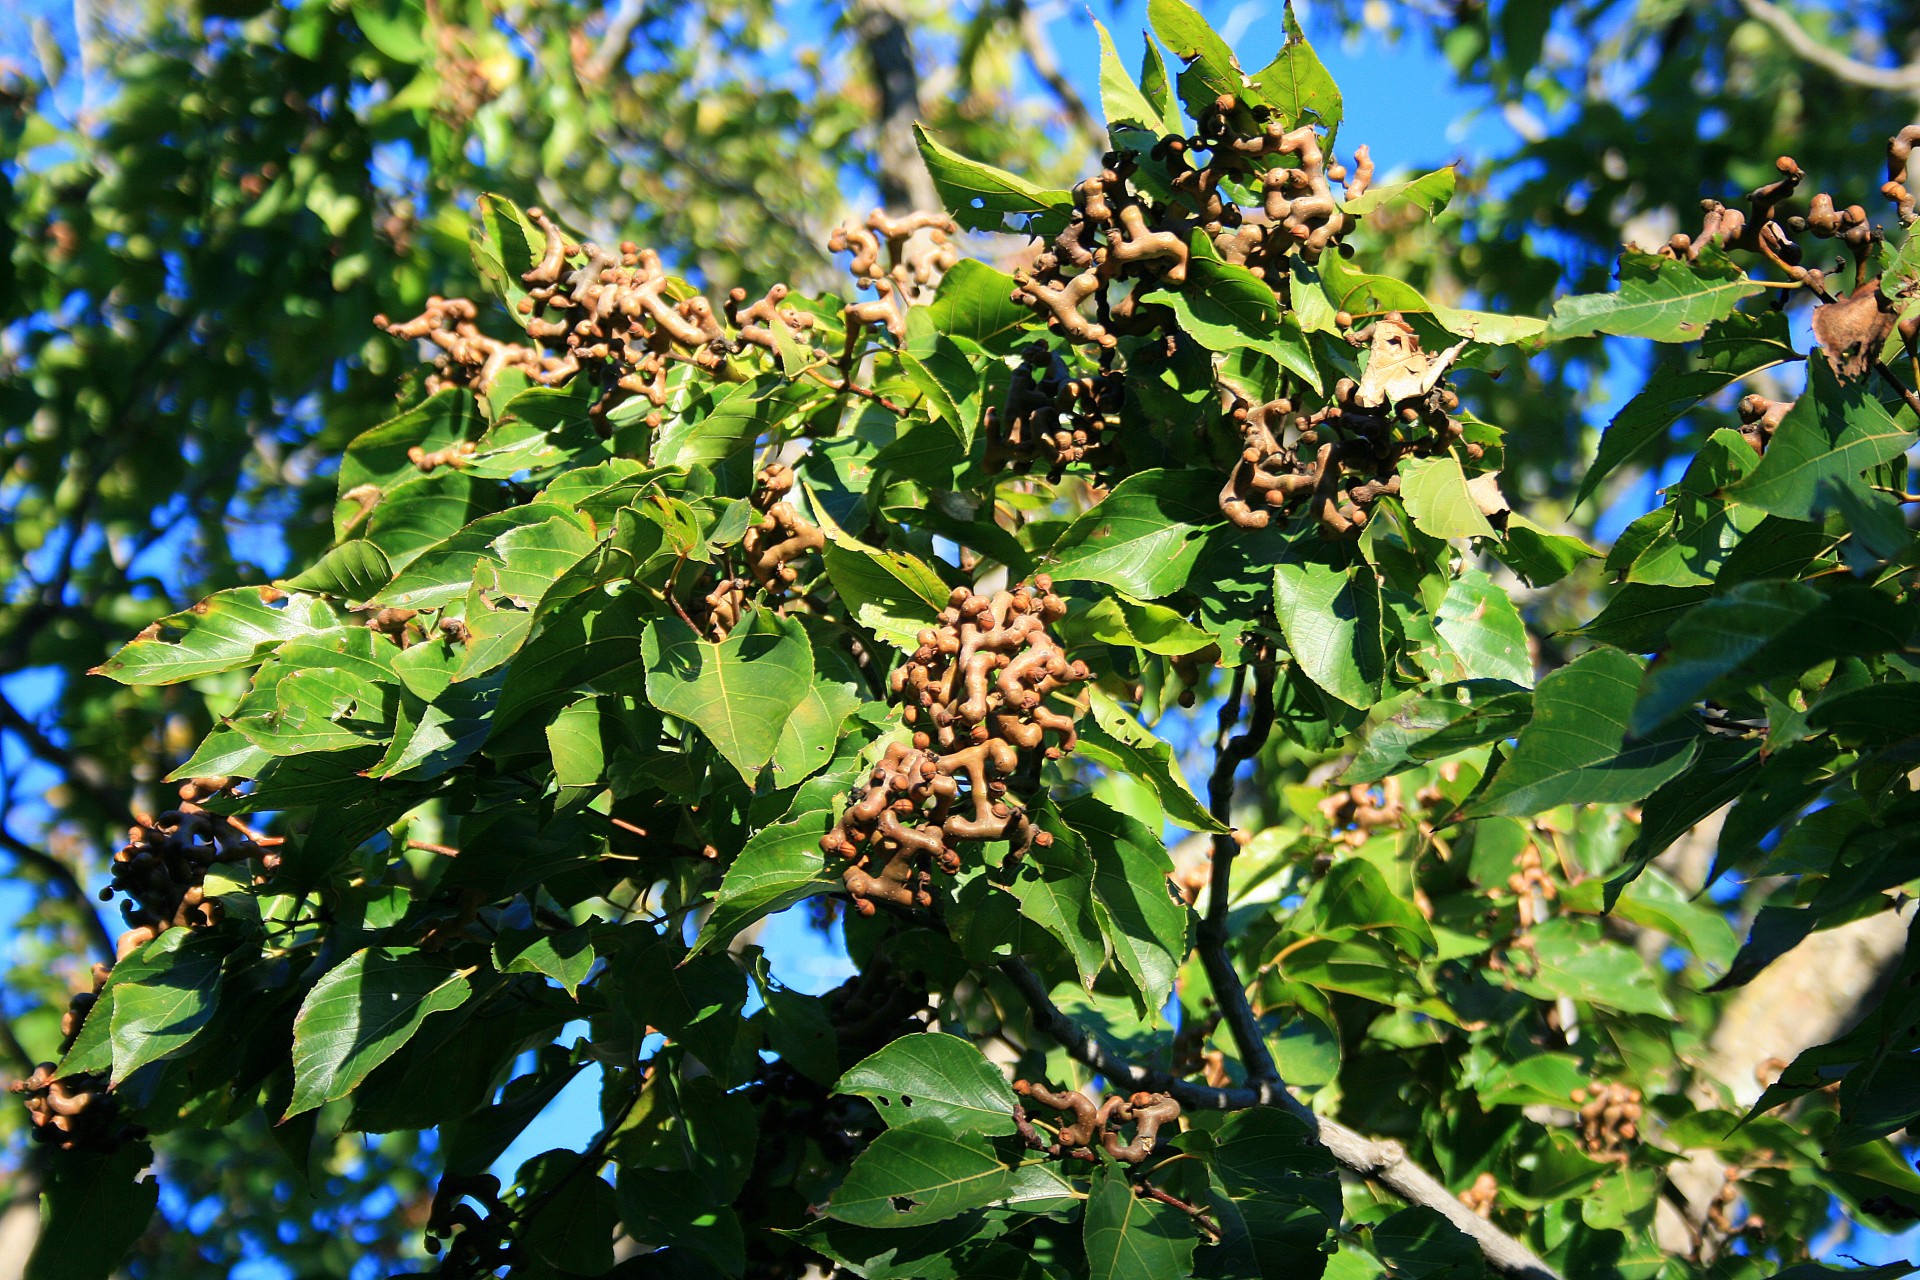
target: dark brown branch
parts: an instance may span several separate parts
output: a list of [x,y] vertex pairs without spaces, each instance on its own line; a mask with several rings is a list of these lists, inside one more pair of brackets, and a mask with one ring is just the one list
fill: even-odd
[[1272,1079],[1240,1088],[1216,1088],[1197,1084],[1130,1062],[1062,1012],[1053,1002],[1044,984],[1025,963],[1014,959],[999,967],[1031,1009],[1035,1023],[1077,1060],[1100,1074],[1112,1088],[1168,1093],[1190,1110],[1242,1110],[1260,1106],[1274,1106],[1301,1120],[1341,1166],[1388,1188],[1408,1203],[1430,1207],[1475,1241],[1494,1270],[1521,1280],[1560,1280],[1559,1276],[1524,1245],[1468,1209],[1432,1175],[1409,1160],[1398,1142],[1370,1140],[1333,1120],[1319,1116]]
[[[1215,996],[1251,1081],[1280,1083],[1280,1077],[1242,983],[1227,953],[1232,866],[1239,844],[1231,830],[1213,836],[1208,910],[1198,929],[1197,946]],[[1220,824],[1230,827],[1235,775],[1240,765],[1256,755],[1270,735],[1274,714],[1275,662],[1269,653],[1254,658],[1255,686],[1247,728],[1240,734],[1228,737],[1238,718],[1247,667],[1238,668],[1220,714],[1215,768],[1209,781],[1209,812]]]

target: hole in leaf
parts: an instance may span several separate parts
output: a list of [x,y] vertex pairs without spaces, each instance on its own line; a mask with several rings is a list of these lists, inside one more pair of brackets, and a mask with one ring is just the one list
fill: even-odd
[[911,1097],[907,1095],[901,1095],[900,1102],[903,1107],[911,1107],[912,1103]]
[[890,1198],[890,1203],[895,1211],[903,1214],[909,1212],[916,1206],[916,1202],[909,1196],[899,1195]]

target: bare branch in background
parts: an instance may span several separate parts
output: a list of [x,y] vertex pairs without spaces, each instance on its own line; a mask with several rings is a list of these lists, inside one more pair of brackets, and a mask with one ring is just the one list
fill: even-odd
[[870,68],[878,98],[875,151],[878,164],[877,180],[884,205],[895,211],[940,209],[939,196],[919,155],[913,124],[921,116],[920,79],[905,15],[898,0],[856,0],[848,9],[849,21]]
[[1860,87],[1904,94],[1920,93],[1920,62],[1896,68],[1882,67],[1863,62],[1827,46],[1808,33],[1792,15],[1771,0],[1740,0],[1743,10],[1751,17],[1766,26],[1795,54],[1839,79]]

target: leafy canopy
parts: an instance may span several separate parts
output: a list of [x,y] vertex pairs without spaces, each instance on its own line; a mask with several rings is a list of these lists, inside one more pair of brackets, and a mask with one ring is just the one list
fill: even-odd
[[[1363,147],[1336,159],[1341,96],[1299,32],[1254,73],[1181,0],[1159,0],[1139,75],[1103,44],[1111,154],[1073,190],[1045,189],[920,135],[946,214],[878,215],[834,233],[865,296],[702,295],[646,250],[597,246],[539,210],[488,199],[472,236],[488,303],[441,299],[383,329],[433,354],[428,396],[346,446],[330,551],[274,589],[231,589],[152,625],[99,669],[133,687],[193,683],[224,703],[221,721],[177,771],[183,804],[142,824],[114,869],[131,926],[52,1062],[20,1089],[54,1160],[36,1275],[104,1275],[153,1210],[145,1137],[269,1118],[304,1144],[341,1133],[436,1130],[445,1165],[427,1230],[450,1275],[747,1274],[827,1262],[864,1276],[1677,1275],[1771,1276],[1801,1266],[1830,1209],[1891,1223],[1920,1214],[1920,1180],[1887,1138],[1915,1119],[1912,956],[1859,1027],[1752,1084],[1698,1067],[1720,1001],[1812,933],[1884,910],[1915,878],[1907,449],[1920,402],[1891,368],[1920,279],[1889,234],[1847,214],[1784,222],[1795,181],[1756,198],[1752,221],[1622,258],[1617,290],[1560,299],[1544,320],[1445,306],[1371,263],[1366,218],[1434,215],[1453,191],[1449,171],[1378,186]],[[1500,486],[1508,431],[1472,411],[1492,373],[1597,332],[1694,348],[1699,367],[1654,381],[1615,421],[1595,469],[1616,465],[1685,412],[1725,416],[1678,482],[1604,554],[1528,516]],[[785,983],[751,931],[799,904],[842,923],[856,976],[818,997]],[[539,1154],[503,1185],[485,1171],[585,1063],[600,1067],[603,1128],[586,1150]],[[1660,1209],[1676,1157],[1703,1151],[1738,1173],[1685,1250],[1663,1248]],[[1608,604],[1575,636],[1541,637],[1519,602],[1575,574],[1610,579]],[[1745,944],[1699,890],[1730,870],[1779,884]],[[961,230],[1027,232],[1040,246],[1013,274],[960,256]],[[1661,855],[1730,802],[1708,875],[1683,886]],[[1723,402],[1741,378],[1789,360],[1809,368],[1797,400]],[[1842,240],[1857,291],[1804,266],[1793,236]],[[1824,350],[1792,351],[1779,286],[1812,298]],[[1181,706],[1214,713],[1218,738],[1200,742]]]

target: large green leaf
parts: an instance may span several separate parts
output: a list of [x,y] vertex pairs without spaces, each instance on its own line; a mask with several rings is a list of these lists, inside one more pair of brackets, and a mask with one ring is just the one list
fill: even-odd
[[377,1067],[409,1041],[429,1015],[459,1007],[472,992],[466,975],[441,956],[412,948],[364,948],[328,971],[306,996],[295,1019],[292,1058],[295,1086],[285,1115],[287,1119],[348,1095]]
[[827,1215],[841,1221],[868,1227],[909,1227],[943,1220],[1003,1199],[1012,1183],[1012,1172],[982,1139],[957,1133],[935,1119],[887,1129],[859,1154],[827,1204]]
[[1028,339],[1037,322],[1033,309],[1013,300],[1014,278],[973,259],[963,259],[952,267],[940,281],[932,301],[923,309],[936,330],[951,337],[968,339],[997,354],[1010,353]]
[[220,994],[220,980],[224,961],[233,949],[233,939],[204,931],[172,928],[141,950],[137,960],[118,967],[110,1018],[114,1078],[122,1081],[146,1064],[173,1054],[188,1045],[212,1019]]
[[804,629],[796,622],[762,612],[741,623],[719,644],[703,640],[681,620],[668,616],[648,626],[644,643],[647,692],[654,705],[667,714],[695,725],[750,786],[777,749],[786,721],[809,696],[814,678],[812,649]]
[[1097,1171],[1086,1205],[1083,1232],[1090,1280],[1159,1280],[1189,1275],[1199,1237],[1191,1219],[1177,1209],[1136,1194],[1131,1182],[1108,1165]]
[[1727,490],[1728,498],[1785,519],[1812,520],[1822,509],[1824,488],[1859,489],[1864,470],[1898,456],[1913,443],[1913,430],[1899,425],[1870,393],[1864,379],[1840,384],[1824,357],[1809,360],[1808,388],[1778,426],[1758,466]]
[[859,622],[890,643],[910,651],[918,647],[918,632],[934,625],[950,591],[930,566],[910,554],[873,548],[844,535],[829,542],[823,553],[826,570],[835,590]]
[[1077,754],[1121,770],[1150,788],[1168,819],[1197,832],[1224,832],[1230,828],[1214,819],[1194,794],[1171,746],[1156,736],[1107,693],[1095,686],[1090,692],[1092,717],[1081,721]]
[[1082,796],[1061,807],[1061,816],[1085,842],[1094,860],[1094,893],[1112,923],[1107,937],[1117,963],[1135,989],[1137,1006],[1145,1015],[1161,1009],[1172,988],[1173,978],[1186,953],[1188,909],[1176,896],[1168,877],[1173,865],[1156,833],[1136,819],[1114,809],[1095,797]]
[[80,1150],[61,1154],[61,1158],[48,1162],[41,1199],[40,1230],[25,1264],[22,1280],[105,1280],[118,1272],[128,1250],[145,1230],[157,1206],[160,1183],[152,1176],[141,1178],[154,1157],[146,1143],[131,1143],[108,1155]]
[[1144,601],[1169,595],[1183,587],[1203,547],[1203,534],[1225,522],[1218,508],[1219,475],[1205,470],[1149,470],[1126,477],[1098,504],[1075,520],[1052,547],[1047,568],[1056,580],[1101,582]]
[[1601,647],[1592,650],[1542,679],[1535,693],[1533,719],[1521,733],[1516,748],[1470,811],[1478,815],[1528,816],[1562,804],[1628,802],[1641,799],[1685,768],[1697,745],[1689,733],[1673,733],[1628,743],[1629,721],[1644,669],[1641,660],[1619,650]]
[[1100,81],[1102,106],[1108,126],[1128,124],[1139,126],[1156,135],[1181,132],[1181,121],[1168,119],[1158,106],[1144,93],[1123,64],[1107,27],[1096,20],[1095,25],[1101,45],[1101,72]]
[[1583,477],[1575,498],[1576,507],[1590,497],[1608,476],[1660,440],[1675,421],[1737,379],[1786,360],[1798,359],[1789,342],[1785,313],[1768,311],[1755,316],[1736,312],[1711,325],[1701,343],[1699,367],[1686,369],[1662,366],[1613,418],[1600,442],[1598,455]]
[[281,642],[338,625],[332,610],[316,596],[288,595],[272,588],[242,587],[216,593],[189,609],[158,620],[91,672],[132,686],[173,684],[255,663]]
[[1178,79],[1181,98],[1195,118],[1212,109],[1216,97],[1226,96],[1258,98],[1257,92],[1250,95],[1231,47],[1211,27],[1197,10],[1183,0],[1149,0],[1147,15],[1155,34],[1177,58],[1188,64]]
[[1305,37],[1290,2],[1284,7],[1282,18],[1286,38],[1278,55],[1252,78],[1265,102],[1271,106],[1288,128],[1312,121],[1325,130],[1329,148],[1343,119],[1343,98],[1337,85]]
[[767,915],[789,907],[807,897],[840,889],[842,868],[830,864],[819,843],[833,824],[831,812],[817,809],[786,822],[766,826],[753,834],[728,868],[691,953],[728,943],[739,931]]
[[1635,251],[1623,254],[1618,271],[1619,286],[1615,292],[1561,298],[1555,305],[1546,334],[1553,341],[1603,334],[1644,338],[1665,342],[1690,342],[1703,337],[1708,325],[1729,315],[1741,299],[1762,292],[1762,288],[1720,252],[1708,250],[1695,262]]
[[1280,623],[1295,665],[1314,683],[1343,702],[1363,710],[1378,700],[1384,668],[1383,621],[1378,581],[1371,567],[1363,563],[1346,570],[1315,561],[1284,562],[1276,567],[1275,600]]
[[1436,538],[1495,537],[1495,531],[1469,490],[1467,479],[1458,459],[1450,453],[1436,458],[1407,457],[1398,464],[1402,480],[1402,499],[1415,524],[1422,532]]
[[914,127],[920,154],[948,211],[963,228],[976,231],[999,231],[1005,229],[1005,215],[1064,214],[1071,206],[1071,195],[1065,191],[1046,190],[1005,171],[959,155],[941,144],[918,122]]
[[847,1070],[834,1088],[838,1093],[858,1095],[872,1101],[889,1127],[931,1120],[942,1123],[953,1133],[997,1137],[1014,1132],[1012,1113],[1018,1101],[1003,1074],[970,1041],[944,1033],[928,1032],[901,1036]]

